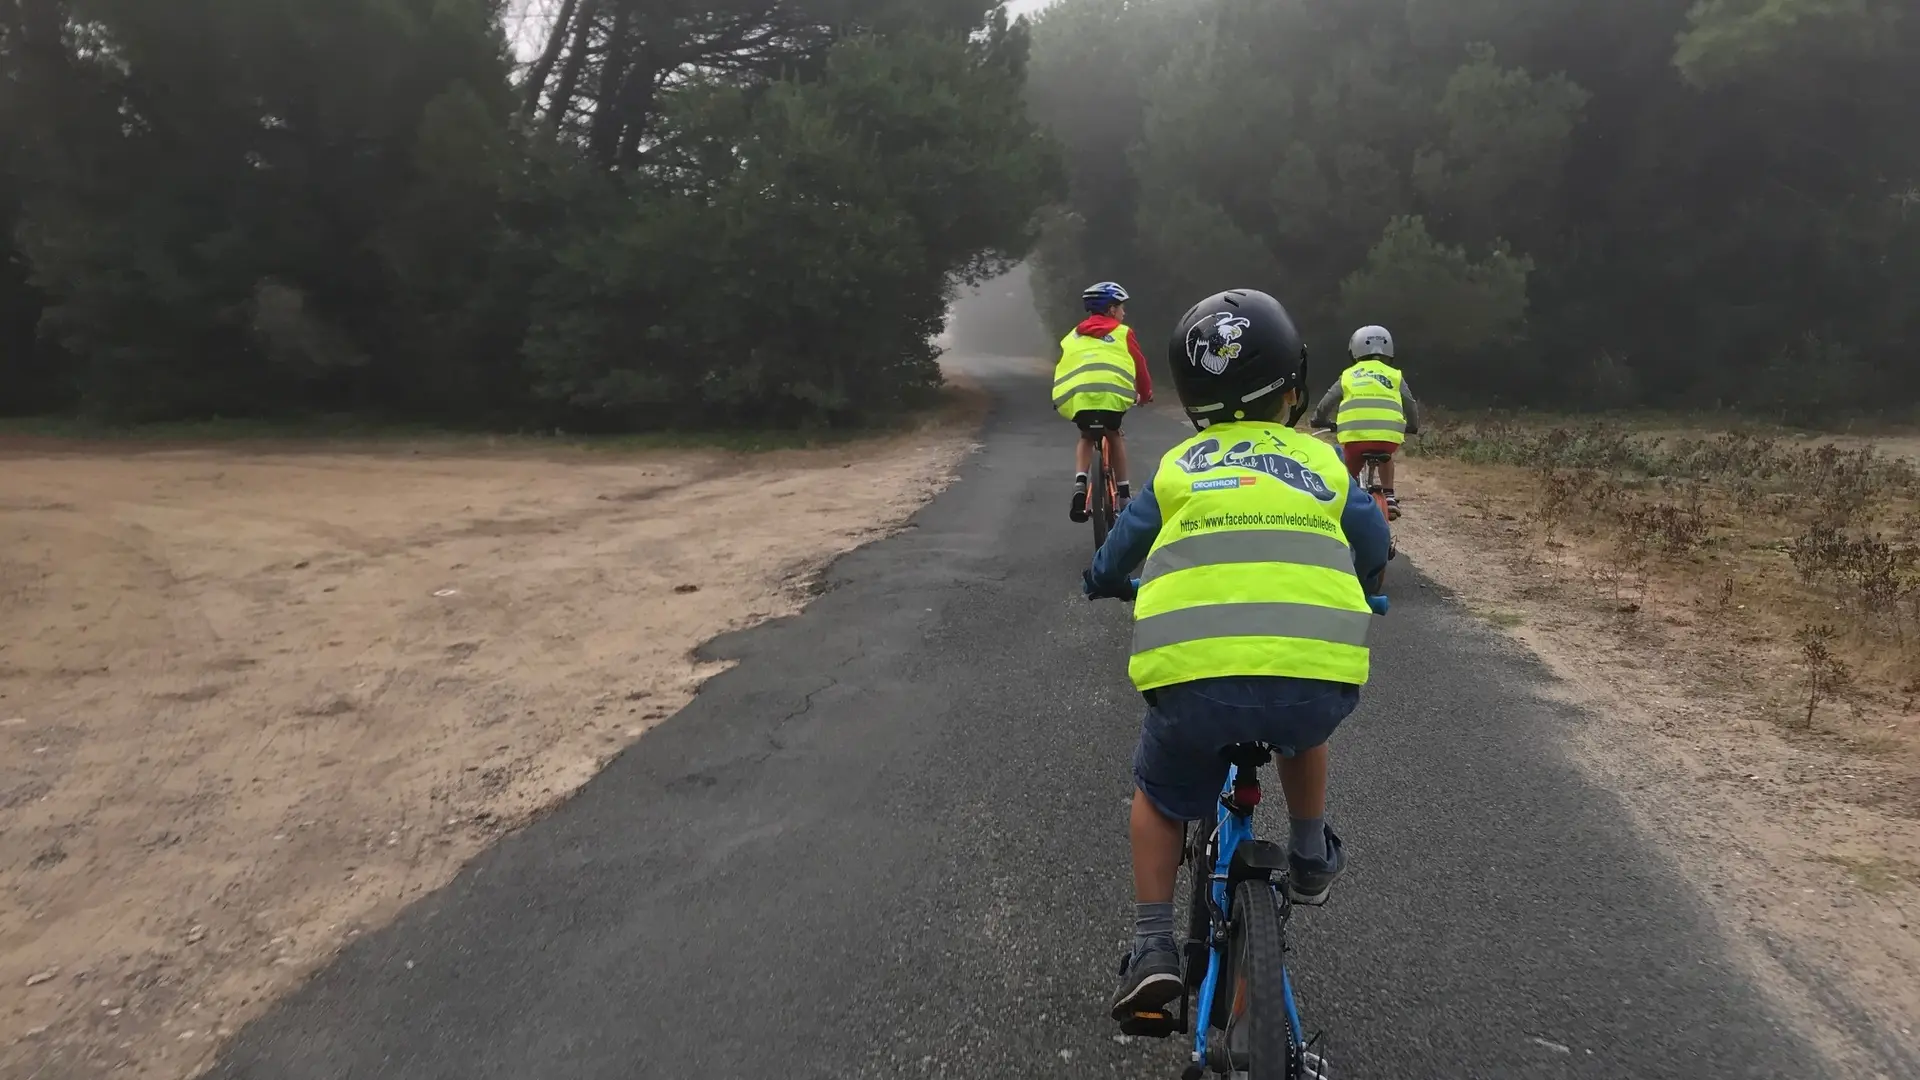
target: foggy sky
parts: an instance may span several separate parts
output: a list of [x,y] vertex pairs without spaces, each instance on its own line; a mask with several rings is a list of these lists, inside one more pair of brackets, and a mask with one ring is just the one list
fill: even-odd
[[[509,0],[505,21],[508,35],[515,57],[524,62],[530,62],[539,51],[558,5],[548,0]],[[1051,4],[1054,0],[1010,0],[1008,8],[1011,15],[1030,14]]]

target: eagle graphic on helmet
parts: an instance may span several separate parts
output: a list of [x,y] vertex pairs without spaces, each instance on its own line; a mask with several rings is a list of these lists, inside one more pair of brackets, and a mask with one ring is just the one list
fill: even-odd
[[1189,363],[1215,375],[1221,375],[1242,350],[1239,340],[1250,323],[1249,319],[1226,312],[1217,312],[1195,322],[1187,334],[1186,352]]

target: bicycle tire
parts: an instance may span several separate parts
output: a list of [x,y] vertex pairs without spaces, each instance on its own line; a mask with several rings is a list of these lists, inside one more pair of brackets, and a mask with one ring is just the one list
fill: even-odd
[[1088,505],[1089,514],[1094,524],[1094,545],[1097,551],[1103,544],[1113,524],[1112,491],[1107,473],[1106,452],[1106,436],[1104,432],[1094,444],[1089,482]]
[[1284,937],[1279,902],[1271,883],[1262,879],[1239,882],[1233,890],[1226,973],[1234,991],[1227,996],[1230,1009],[1223,1042],[1237,1065],[1244,1054],[1247,1080],[1300,1080],[1299,1043],[1284,998]]
[[1384,593],[1384,582],[1386,572],[1396,554],[1396,546],[1392,533],[1391,518],[1384,495],[1376,495],[1375,500],[1384,521],[1388,522],[1388,564],[1381,569],[1378,581],[1378,586]]

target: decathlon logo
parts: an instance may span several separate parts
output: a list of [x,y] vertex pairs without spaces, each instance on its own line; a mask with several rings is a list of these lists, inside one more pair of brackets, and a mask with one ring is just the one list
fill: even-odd
[[1192,491],[1203,491],[1229,489],[1252,486],[1257,482],[1257,478],[1250,476],[1239,476],[1235,477],[1222,477],[1203,479],[1194,481],[1191,486]]

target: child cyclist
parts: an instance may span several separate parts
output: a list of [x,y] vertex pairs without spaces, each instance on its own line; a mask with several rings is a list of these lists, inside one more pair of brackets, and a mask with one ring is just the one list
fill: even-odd
[[1116,283],[1108,281],[1089,286],[1081,296],[1088,316],[1063,338],[1052,390],[1053,404],[1063,417],[1073,420],[1082,432],[1075,451],[1075,484],[1069,514],[1074,522],[1088,521],[1087,500],[1093,443],[1084,434],[1096,424],[1109,432],[1114,476],[1120,507],[1131,497],[1126,451],[1120,429],[1124,413],[1135,404],[1152,402],[1152,385],[1146,362],[1133,330],[1124,323],[1129,293]]
[[1184,993],[1172,903],[1186,822],[1211,817],[1228,772],[1227,747],[1263,743],[1276,753],[1291,823],[1288,893],[1296,904],[1323,904],[1344,865],[1341,841],[1326,823],[1329,735],[1355,707],[1369,668],[1370,601],[1388,557],[1388,526],[1373,501],[1353,484],[1334,448],[1292,429],[1306,407],[1306,351],[1287,311],[1265,292],[1234,290],[1206,299],[1186,313],[1169,345],[1169,360],[1179,398],[1198,433],[1167,452],[1150,484],[1123,512],[1083,579],[1089,597],[1132,595],[1131,570],[1141,563],[1129,674],[1149,705],[1133,761],[1135,788],[1130,816],[1136,915],[1134,938],[1111,1009],[1116,1020],[1162,1007]]
[[1357,329],[1350,339],[1349,350],[1353,362],[1316,406],[1310,423],[1313,428],[1335,427],[1349,475],[1358,476],[1367,454],[1387,454],[1380,470],[1380,478],[1390,517],[1400,517],[1400,506],[1394,486],[1394,457],[1408,434],[1418,434],[1419,409],[1402,371],[1394,366],[1394,339],[1384,326],[1370,325]]

